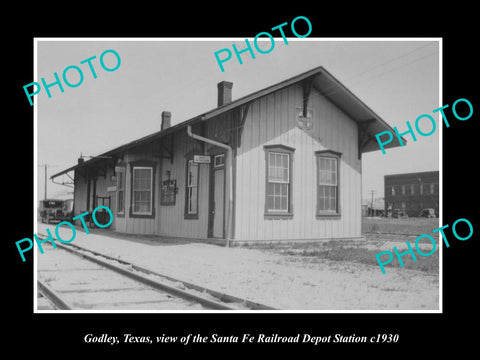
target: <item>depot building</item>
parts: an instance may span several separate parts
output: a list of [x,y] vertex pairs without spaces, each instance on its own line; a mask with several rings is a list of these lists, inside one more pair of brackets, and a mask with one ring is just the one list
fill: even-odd
[[[380,150],[374,134],[394,130],[323,67],[318,67],[238,99],[232,100],[233,83],[225,81],[218,83],[218,107],[171,127],[171,112],[164,111],[159,131],[115,148],[88,160],[79,159],[77,164],[53,175],[51,179],[70,173],[74,180],[74,214],[78,215],[102,205],[108,205],[115,216],[110,229],[123,233],[156,235],[160,237],[197,239],[223,242],[284,241],[361,238],[361,203],[362,153]],[[401,146],[396,138],[385,147]]]

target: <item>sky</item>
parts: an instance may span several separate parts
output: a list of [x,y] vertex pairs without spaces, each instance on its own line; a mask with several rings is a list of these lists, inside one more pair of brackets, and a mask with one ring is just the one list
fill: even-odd
[[[276,38],[274,49],[267,54],[260,54],[254,47],[255,59],[247,53],[242,54],[243,65],[233,55],[230,61],[224,63],[224,73],[218,65],[214,53],[224,48],[232,49],[232,43],[239,49],[245,48],[245,38],[167,39],[67,39],[36,38],[36,69],[33,81],[40,82],[43,77],[48,85],[54,82],[54,71],[61,78],[65,68],[74,64],[82,70],[84,78],[79,87],[68,87],[63,82],[64,92],[56,85],[50,87],[51,99],[43,89],[34,97],[36,118],[37,200],[44,197],[44,164],[47,164],[48,177],[76,164],[79,155],[94,156],[159,130],[162,111],[171,111],[173,125],[215,108],[217,99],[217,83],[224,80],[233,82],[233,100],[321,65],[391,126],[397,126],[400,132],[407,130],[406,120],[414,126],[416,118],[423,114],[430,114],[437,121],[437,130],[429,137],[417,136],[417,142],[409,135],[403,135],[409,143],[405,146],[387,150],[385,156],[379,151],[362,154],[362,198],[370,199],[370,191],[375,190],[375,197],[383,197],[383,178],[386,174],[439,170],[441,128],[438,113],[431,112],[442,105],[440,95],[440,45],[437,39],[359,39],[288,38],[288,45],[281,38]],[[112,49],[120,55],[121,63],[117,70],[108,72],[101,67],[99,60],[102,52]],[[55,184],[47,180],[47,196],[65,198],[72,189]],[[110,53],[106,53],[104,59],[106,67],[113,68],[117,59]],[[72,84],[80,80],[75,70],[68,70],[67,78]],[[91,62],[98,77],[94,79],[87,63],[79,63],[94,56]],[[259,46],[265,50],[271,47],[270,40],[259,41]],[[431,129],[431,124],[422,122],[418,124],[425,133]],[[55,181],[69,180],[66,176]]]

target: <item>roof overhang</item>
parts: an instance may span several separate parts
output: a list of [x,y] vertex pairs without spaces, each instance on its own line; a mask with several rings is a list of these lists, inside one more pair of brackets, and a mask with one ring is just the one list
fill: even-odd
[[[362,153],[380,150],[380,146],[376,140],[375,136],[381,132],[388,131],[392,133],[393,140],[384,146],[384,149],[402,146],[395,134],[394,129],[372,110],[362,101],[327,71],[322,68],[321,75],[315,77],[313,86],[324,96],[327,98],[356,122],[359,124],[369,140],[362,148]],[[405,145],[407,142],[402,136],[402,141]]]
[[[154,133],[115,148],[84,162],[68,168],[51,176],[50,179],[60,176],[68,172],[87,166],[94,165],[107,157],[110,157],[128,150],[135,147],[161,138],[193,124],[210,119],[246,104],[256,99],[297,83],[304,81],[311,81],[312,86],[340,109],[359,125],[359,129],[365,134],[364,144],[360,149],[361,153],[380,150],[379,145],[375,138],[376,134],[386,131],[388,131],[394,134],[393,128],[389,125],[364,103],[334,77],[326,70],[321,66],[298,75],[273,85],[240,98],[225,105],[221,106],[171,127]],[[393,140],[384,146],[385,149],[401,146],[397,137],[393,135]],[[402,138],[403,144],[407,141]]]

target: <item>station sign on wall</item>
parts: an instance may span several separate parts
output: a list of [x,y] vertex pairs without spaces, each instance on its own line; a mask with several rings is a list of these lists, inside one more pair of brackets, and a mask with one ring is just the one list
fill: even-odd
[[194,155],[193,161],[195,162],[193,163],[203,163],[210,164],[211,162],[211,157],[208,155]]

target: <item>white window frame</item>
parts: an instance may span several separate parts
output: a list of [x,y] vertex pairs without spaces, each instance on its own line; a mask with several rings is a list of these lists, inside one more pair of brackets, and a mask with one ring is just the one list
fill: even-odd
[[[122,172],[117,172],[117,214],[122,215],[126,214],[125,213],[125,179],[126,181],[125,171],[120,171]],[[122,199],[123,209],[120,210],[119,203],[120,205],[120,199]],[[120,187],[120,183],[122,183],[123,187]]]
[[[317,215],[328,214],[339,214],[339,158],[335,156],[327,156],[317,155],[316,163],[317,178],[316,183],[317,181],[316,191],[317,211]],[[335,188],[335,209],[331,210],[319,209],[319,186],[326,186]],[[321,182],[320,177],[320,160],[323,159],[329,161],[335,161],[335,184],[325,182]]]
[[[131,202],[132,204],[132,208],[131,210],[133,215],[152,215],[153,211],[153,167],[149,166],[133,166],[132,171],[132,192],[131,196],[132,196]],[[150,196],[150,210],[148,211],[135,211],[135,191],[147,191],[145,190],[135,190],[135,171],[138,170],[150,170],[150,190],[149,188]]]
[[[188,215],[198,215],[199,195],[199,182],[200,168],[198,163],[196,163],[192,160],[188,160],[187,169],[187,180],[186,178],[187,186],[187,207],[186,205]],[[195,166],[197,170],[196,179],[197,179],[196,184],[192,184],[190,181],[189,172],[190,174],[190,167],[194,165]],[[194,211],[191,207],[191,197],[193,192],[192,188],[196,188],[196,200],[195,209]]]
[[[216,168],[223,167],[225,164],[225,154],[218,154],[220,155],[215,155],[214,158],[214,168]],[[220,164],[217,164],[217,159],[221,159],[224,161]]]
[[[286,195],[282,194],[278,195],[281,198],[286,196],[286,209],[274,209],[267,207],[266,209],[268,213],[288,213],[290,208],[290,170],[291,172],[290,166],[291,162],[290,153],[286,152],[282,152],[271,150],[269,150],[267,157],[267,167],[268,171],[267,178],[267,187],[269,183],[270,184],[286,184],[286,191],[287,191]],[[287,157],[287,177],[286,175],[287,180],[271,179],[271,173],[270,169],[273,167],[270,164],[270,155],[278,155]],[[273,195],[266,194],[266,197]],[[273,196],[276,197],[277,196],[275,193]],[[279,168],[276,165],[275,168]]]

